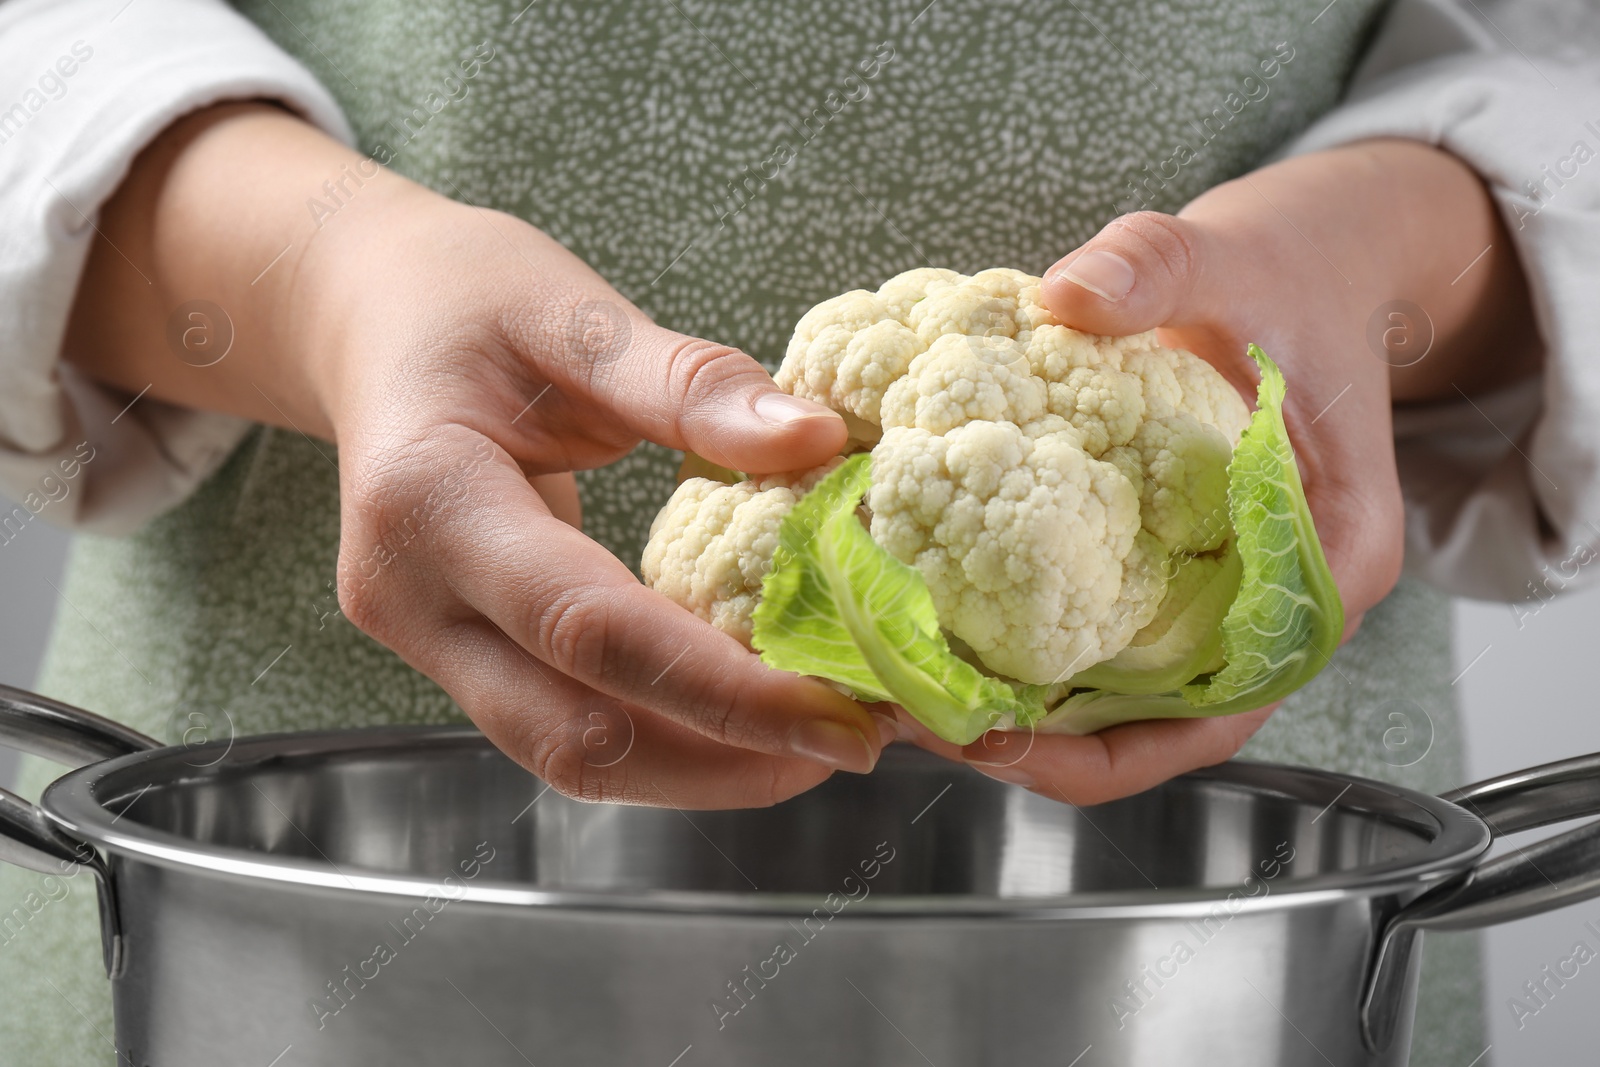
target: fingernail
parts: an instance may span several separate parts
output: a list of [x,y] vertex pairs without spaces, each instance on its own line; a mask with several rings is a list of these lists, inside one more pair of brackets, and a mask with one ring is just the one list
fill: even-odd
[[872,717],[875,721],[879,737],[882,745],[886,746],[903,736],[898,720],[888,715],[873,713]]
[[781,426],[791,424],[802,419],[817,418],[829,414],[829,410],[823,406],[779,392],[761,394],[754,402],[753,407],[756,414],[770,423]]
[[1015,766],[998,766],[968,761],[968,765],[976,769],[987,776],[1006,783],[1031,788],[1035,783],[1033,776]]
[[1133,270],[1126,260],[1112,252],[1096,250],[1085,253],[1074,260],[1061,273],[1067,279],[1105,300],[1115,302],[1126,296],[1133,286],[1135,279]]
[[858,730],[841,723],[824,719],[807,719],[801,721],[792,729],[788,740],[790,751],[797,756],[813,760],[834,768],[859,773],[867,773],[873,769],[876,758],[866,738]]

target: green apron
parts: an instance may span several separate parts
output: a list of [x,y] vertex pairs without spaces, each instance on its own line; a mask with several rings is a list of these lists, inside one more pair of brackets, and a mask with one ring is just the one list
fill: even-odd
[[[346,110],[364,152],[450,197],[515,213],[558,238],[666,327],[736,345],[774,367],[795,320],[820,299],[926,264],[972,271],[997,264],[1039,273],[1123,209],[1175,209],[1208,187],[1251,168],[1334,103],[1379,13],[1376,0],[1223,0],[1211,4],[1110,0],[985,4],[969,0],[675,2],[248,0],[240,8],[320,77]],[[339,527],[336,471],[297,434],[259,429],[191,499],[127,539],[77,538],[53,637],[39,687],[175,743],[231,721],[240,733],[461,719],[446,693],[340,617],[333,586]],[[1325,766],[1435,791],[1461,783],[1460,734],[1451,692],[1448,600],[1403,583],[1313,685],[1290,700],[1246,750],[1248,756]],[[37,892],[46,903],[0,940],[0,1062],[9,1067],[71,1067],[113,1060],[109,991],[101,970],[92,888],[80,878],[45,899],[41,878],[10,867],[0,870],[0,913]],[[1421,1067],[1461,1067],[1484,1049],[1477,941],[1430,937],[1413,1063]],[[646,445],[609,468],[580,475],[587,532],[634,565],[656,508],[670,494],[677,455]],[[30,759],[20,789],[34,797],[60,770]]]

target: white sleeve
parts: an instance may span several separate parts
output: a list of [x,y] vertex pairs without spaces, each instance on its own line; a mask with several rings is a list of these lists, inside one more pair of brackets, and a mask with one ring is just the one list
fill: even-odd
[[[123,533],[180,501],[220,464],[251,424],[230,416],[191,410],[95,384],[60,360],[64,331],[102,206],[119,186],[137,154],[178,117],[223,100],[266,98],[280,101],[346,144],[354,140],[338,106],[311,74],[221,0],[10,0],[0,4],[0,491],[39,517],[92,532]],[[0,541],[22,517],[9,507],[0,518]]]
[[[1406,571],[1450,591],[1486,599],[1517,600],[1600,579],[1600,527],[1600,94],[1600,62],[1525,51],[1441,1],[1401,0],[1392,12],[1344,104],[1296,139],[1286,154],[1316,151],[1372,137],[1401,137],[1437,145],[1472,166],[1488,184],[1527,276],[1546,363],[1541,378],[1490,395],[1396,410],[1396,447],[1406,505]],[[1600,11],[1588,9],[1591,26]]]

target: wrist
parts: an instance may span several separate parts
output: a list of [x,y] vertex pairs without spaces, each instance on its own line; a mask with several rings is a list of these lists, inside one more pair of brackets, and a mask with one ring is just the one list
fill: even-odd
[[1378,225],[1370,228],[1378,240],[1374,250],[1389,269],[1374,274],[1383,279],[1381,288],[1369,290],[1372,310],[1366,324],[1367,345],[1387,366],[1392,398],[1398,403],[1450,400],[1502,387],[1538,372],[1541,352],[1522,265],[1489,189],[1477,173],[1455,155],[1416,141],[1376,140],[1341,148],[1356,166],[1364,168],[1373,187],[1383,190],[1384,210]]
[[[232,414],[332,439],[326,364],[331,350],[299,309],[300,265],[356,204],[337,188],[354,189],[346,173],[363,162],[362,157],[281,108],[260,101],[217,105],[177,121],[147,147],[101,212],[97,235],[74,302],[64,352],[80,369],[105,383],[182,406]],[[377,186],[410,183],[381,170],[368,180],[367,201],[381,200]]]
[[272,299],[284,328],[281,348],[304,386],[326,437],[337,442],[341,421],[364,372],[370,372],[391,346],[374,342],[365,328],[374,319],[391,319],[402,302],[406,277],[415,267],[416,249],[438,243],[411,239],[421,230],[437,226],[440,211],[457,205],[443,197],[352,153],[331,170],[328,183],[342,177],[333,194],[317,197],[315,222],[309,207],[303,244]]
[[1491,196],[1480,177],[1456,156],[1423,143],[1397,139],[1376,139],[1283,160],[1205,193],[1181,213],[1253,252],[1245,287],[1270,291],[1288,277],[1316,285],[1316,299],[1334,312],[1345,351],[1380,374],[1394,403],[1448,399],[1505,385],[1538,371],[1539,351],[1526,284],[1517,255]]

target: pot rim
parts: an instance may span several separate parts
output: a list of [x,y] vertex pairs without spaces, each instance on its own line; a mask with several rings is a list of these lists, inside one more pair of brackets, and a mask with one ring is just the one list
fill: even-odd
[[[483,877],[442,892],[442,881],[301,859],[265,859],[253,849],[201,845],[181,836],[129,821],[107,808],[152,787],[200,777],[222,765],[237,773],[253,765],[344,755],[374,756],[413,749],[492,748],[473,726],[386,726],[260,735],[190,746],[168,746],[101,761],[65,773],[45,790],[40,806],[64,831],[114,857],[142,861],[187,874],[249,884],[276,883],[292,891],[352,892],[419,899],[444,897],[454,903],[545,908],[563,912],[664,913],[681,917],[792,917],[809,915],[829,894],[637,889],[539,889]],[[1396,892],[1415,893],[1462,872],[1489,846],[1492,834],[1483,820],[1464,808],[1425,793],[1356,776],[1273,763],[1233,760],[1181,776],[1212,780],[1398,824],[1434,836],[1408,857],[1356,869],[1273,881],[1267,894],[1239,895],[1238,884],[1176,889],[1135,889],[1078,894],[1004,897],[977,894],[905,895],[875,892],[832,913],[834,919],[1180,919],[1215,915],[1219,905],[1232,915],[1317,905]],[[956,773],[974,773],[914,747],[892,746],[881,759],[936,763]]]

